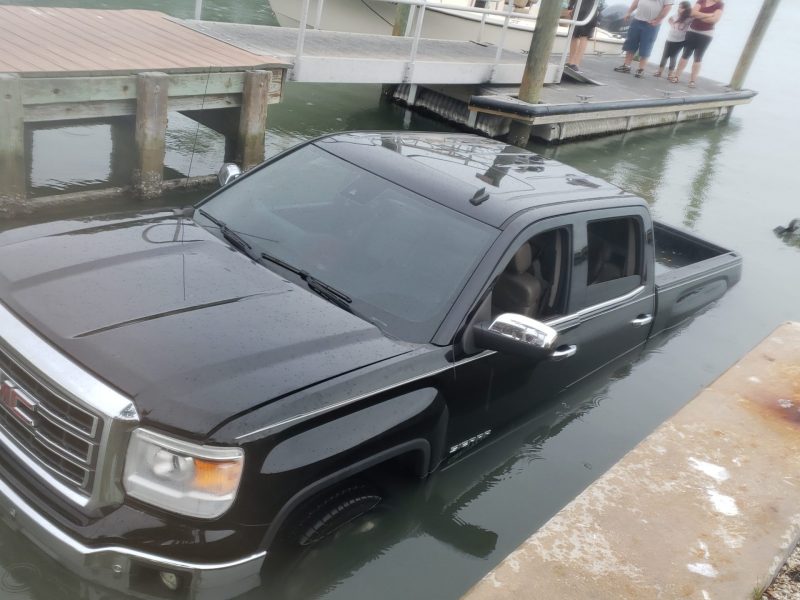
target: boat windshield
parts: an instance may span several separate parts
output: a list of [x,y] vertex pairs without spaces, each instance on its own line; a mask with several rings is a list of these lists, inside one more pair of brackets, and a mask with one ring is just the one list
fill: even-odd
[[495,229],[382,178],[313,145],[307,145],[256,170],[201,204],[207,217],[196,211],[196,222],[214,232],[220,222],[251,246],[247,253],[256,258],[264,253],[270,258],[262,263],[303,285],[303,276],[310,276],[347,295],[352,311],[372,322],[393,337],[414,342],[430,341],[459,292],[499,232]]

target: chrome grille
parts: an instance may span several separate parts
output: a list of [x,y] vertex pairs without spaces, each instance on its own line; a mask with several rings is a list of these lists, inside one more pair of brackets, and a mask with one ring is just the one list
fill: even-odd
[[17,446],[58,479],[77,491],[90,495],[94,482],[103,430],[103,420],[42,383],[4,354],[0,354],[0,428]]

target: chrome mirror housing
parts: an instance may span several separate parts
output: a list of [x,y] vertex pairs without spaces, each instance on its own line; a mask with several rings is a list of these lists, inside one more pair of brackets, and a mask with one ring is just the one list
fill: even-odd
[[241,169],[234,163],[224,163],[217,174],[220,186],[226,185],[235,179],[239,177],[242,173]]
[[558,334],[555,329],[536,320],[522,315],[511,313],[500,314],[490,324],[482,323],[474,326],[475,341],[482,348],[515,354],[533,358],[541,358],[548,356],[555,344]]

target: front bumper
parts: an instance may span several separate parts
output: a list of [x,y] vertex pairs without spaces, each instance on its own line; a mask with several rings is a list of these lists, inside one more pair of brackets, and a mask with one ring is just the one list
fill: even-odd
[[[153,597],[153,581],[157,583],[161,570],[177,574],[182,584],[176,597],[203,600],[231,598],[258,586],[260,582],[260,570],[266,555],[265,550],[227,563],[203,563],[185,562],[119,546],[89,547],[64,532],[40,514],[4,481],[0,478],[0,519],[12,529],[21,533],[45,553],[81,578],[129,594]],[[170,593],[169,597],[175,598],[177,593]]]

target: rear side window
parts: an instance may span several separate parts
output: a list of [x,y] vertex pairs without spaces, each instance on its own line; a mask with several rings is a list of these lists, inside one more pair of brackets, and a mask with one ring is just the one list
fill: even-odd
[[634,217],[627,217],[592,221],[587,224],[588,252],[587,287],[587,304],[594,304],[615,298],[633,290],[641,284],[642,274],[642,230],[640,220]]

